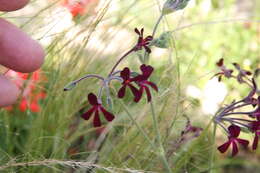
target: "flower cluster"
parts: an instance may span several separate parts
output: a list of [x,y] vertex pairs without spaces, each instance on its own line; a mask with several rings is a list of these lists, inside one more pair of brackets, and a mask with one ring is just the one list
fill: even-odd
[[[147,95],[147,101],[150,102],[151,100],[151,93],[149,87],[149,86],[153,88],[156,91],[158,91],[157,85],[150,81],[148,81],[148,79],[151,75],[153,71],[153,67],[148,65],[143,64],[140,67],[141,72],[142,70],[142,74],[140,74],[135,77],[131,77],[131,73],[128,67],[126,67],[121,71],[120,75],[123,80],[122,85],[118,92],[118,97],[120,98],[124,97],[126,89],[126,87],[129,87],[135,97],[134,100],[135,102],[139,102],[143,94],[144,91],[144,89]],[[136,83],[139,87],[139,89],[138,89],[132,84],[134,83]]]
[[100,79],[102,84],[97,95],[93,93],[88,94],[88,101],[92,107],[80,117],[88,121],[94,113],[93,123],[94,127],[100,127],[102,124],[102,119],[100,119],[100,113],[102,113],[107,121],[111,122],[115,117],[112,113],[107,110],[102,102],[102,92],[105,88],[106,94],[107,105],[111,105],[110,87],[109,86],[111,81],[114,80],[120,81],[121,85],[117,93],[118,98],[124,98],[128,89],[130,89],[134,97],[133,101],[137,103],[140,101],[145,92],[147,96],[147,102],[150,102],[152,99],[151,88],[158,92],[158,88],[156,84],[150,81],[149,77],[150,78],[154,70],[152,66],[144,64],[140,65],[140,73],[131,71],[129,67],[126,67],[121,70],[115,72],[116,67],[118,66],[121,61],[131,53],[141,50],[144,48],[147,53],[151,53],[150,45],[149,45],[152,40],[152,36],[148,36],[144,38],[143,33],[144,33],[144,29],[139,30],[135,27],[135,32],[139,35],[138,40],[135,46],[118,60],[107,77],[105,78],[101,76],[92,74],[83,77],[77,80],[72,82],[64,88],[64,91],[67,91],[75,87],[77,83],[87,78],[96,78]]
[[[36,71],[31,74],[31,77],[29,74],[25,73],[16,72],[12,70],[9,70],[5,75],[13,79],[14,82],[17,86],[22,92],[21,96],[22,94],[21,100],[19,104],[19,107],[20,111],[24,112],[25,111],[28,109],[33,112],[40,112],[41,108],[39,104],[39,101],[45,98],[46,94],[42,89],[37,88],[37,85],[45,80],[45,77],[42,75],[40,70]],[[12,110],[12,106],[10,106],[5,109],[9,110]]]
[[[237,101],[234,101],[228,105],[220,109],[217,113],[214,120],[221,128],[223,128],[227,135],[228,139],[225,143],[218,147],[218,150],[222,153],[226,152],[231,145],[232,149],[232,156],[235,156],[238,152],[238,144],[243,145],[241,146],[246,147],[249,145],[249,141],[244,139],[239,138],[241,130],[250,133],[254,134],[254,138],[252,144],[252,149],[255,150],[257,149],[260,132],[260,96],[257,96],[258,89],[257,85],[255,81],[256,73],[251,77],[252,73],[250,71],[242,69],[239,64],[233,63],[234,66],[237,73],[235,76],[232,69],[227,69],[224,65],[222,58],[216,65],[222,70],[214,76],[219,76],[219,82],[222,76],[229,78],[233,78],[237,80],[240,84],[244,84],[248,85],[251,89],[247,96]],[[229,125],[227,129],[226,127],[227,123]],[[245,109],[248,111],[243,111]]]

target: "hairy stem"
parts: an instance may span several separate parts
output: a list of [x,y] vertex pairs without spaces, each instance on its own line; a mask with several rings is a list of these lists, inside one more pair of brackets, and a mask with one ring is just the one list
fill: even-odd
[[161,138],[160,131],[158,126],[158,122],[155,114],[154,108],[153,101],[150,102],[151,107],[153,122],[153,128],[155,129],[157,138],[157,141],[159,145],[159,154],[161,158],[164,165],[165,169],[168,173],[171,173],[172,172],[167,160],[165,153],[164,147],[163,147]]
[[135,48],[133,48],[131,49],[122,56],[116,63],[113,67],[111,71],[108,76],[111,76],[115,70],[118,65],[120,64],[123,59],[133,52]]
[[[156,32],[161,21],[163,17],[163,14],[161,14],[156,23],[153,29],[152,36],[154,38]],[[144,57],[144,62],[148,62],[149,58],[149,53],[145,52]]]
[[212,123],[214,124],[213,130],[212,141],[212,148],[210,160],[210,173],[214,172],[213,171],[214,162],[215,158],[215,139],[216,135],[217,125],[216,123]]

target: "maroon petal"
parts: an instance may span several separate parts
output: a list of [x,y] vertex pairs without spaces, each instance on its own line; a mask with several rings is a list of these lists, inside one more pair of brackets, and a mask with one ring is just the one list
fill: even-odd
[[224,59],[222,58],[215,64],[220,67],[223,66]]
[[143,94],[144,88],[142,87],[140,87],[139,91],[139,95],[136,96],[134,100],[135,102],[139,102]]
[[123,98],[125,94],[126,86],[127,85],[123,85],[119,90],[118,92],[118,96],[119,98]]
[[252,72],[249,71],[245,71],[246,75],[250,75],[248,76],[252,75]]
[[125,67],[120,73],[120,75],[124,80],[128,80],[130,76],[130,69],[127,67]]
[[142,38],[143,36],[144,28],[141,28],[140,34]]
[[94,111],[95,109],[94,105],[93,107],[83,114],[81,116],[83,119],[88,120],[89,120],[89,119]]
[[221,74],[218,78],[218,82],[221,82],[222,77]]
[[150,102],[152,97],[151,98],[151,94],[150,91],[148,87],[144,87],[147,95],[147,101]]
[[101,121],[99,116],[99,112],[98,109],[96,109],[94,119],[93,121],[94,127],[100,127],[101,125]]
[[148,79],[153,71],[154,70],[152,66],[148,65],[147,66],[144,64],[143,63],[140,67],[141,72],[142,70],[143,75],[147,77],[147,79]]
[[129,86],[132,92],[135,97],[140,97],[140,94],[137,88],[136,88],[131,84],[127,85]]
[[158,92],[158,86],[157,88],[156,84],[152,83],[154,82],[146,81],[145,83],[150,86],[156,91]]
[[229,141],[225,143],[218,147],[218,150],[222,153],[226,152],[229,147],[231,142]]
[[153,40],[153,37],[151,36],[147,36],[145,39],[145,41],[149,41]]
[[142,81],[147,80],[147,77],[143,75],[139,75],[133,78],[131,78],[131,82],[132,81],[138,82],[137,83]]
[[111,113],[107,111],[101,106],[100,108],[104,115],[107,120],[108,121],[112,121],[114,119],[114,115]]
[[259,139],[257,134],[255,134],[255,135],[252,147],[253,150],[256,150],[258,145],[258,141]]
[[98,101],[96,95],[92,93],[88,94],[88,100],[90,104],[94,106],[97,105],[98,105]]
[[140,35],[140,33],[138,29],[136,27],[134,31],[139,35]]
[[232,144],[232,156],[235,156],[238,152],[238,147],[235,141],[233,141]]
[[238,137],[240,133],[240,129],[241,130],[239,126],[233,125],[232,125],[228,127],[228,131],[229,131],[231,137]]
[[151,49],[147,46],[144,46],[145,49],[147,53],[151,53]]
[[237,140],[243,147],[247,147],[249,143],[249,141],[243,139],[237,138]]

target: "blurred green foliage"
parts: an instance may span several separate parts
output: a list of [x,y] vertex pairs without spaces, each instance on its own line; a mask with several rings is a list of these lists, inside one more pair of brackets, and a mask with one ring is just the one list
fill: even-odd
[[[145,27],[145,35],[149,35],[160,13],[161,8],[164,1],[148,0],[112,1],[109,7],[105,5],[96,13],[78,21],[68,28],[60,28],[60,32],[51,35],[48,30],[42,31],[47,25],[45,20],[55,20],[52,27],[56,27],[55,22],[59,23],[60,16],[57,20],[52,12],[59,8],[60,4],[35,0],[26,10],[30,12],[12,18],[12,14],[3,14],[2,17],[9,19],[21,25],[23,29],[40,41],[49,37],[53,39],[45,45],[46,55],[46,62],[42,69],[48,81],[44,87],[47,93],[46,99],[41,102],[42,111],[38,113],[28,111],[21,113],[18,108],[12,111],[0,110],[0,166],[17,162],[28,162],[47,159],[92,161],[88,157],[95,155],[96,149],[94,145],[97,140],[95,129],[93,129],[91,121],[83,121],[80,116],[88,106],[86,97],[88,92],[97,92],[98,81],[92,79],[82,82],[69,92],[63,92],[63,87],[68,83],[86,74],[94,73],[105,76],[121,54],[128,51],[122,48],[132,48],[137,38],[133,31],[135,27]],[[157,83],[160,89],[159,93],[153,93],[156,107],[156,113],[164,147],[167,152],[173,148],[172,144],[180,135],[185,126],[185,119],[183,115],[189,116],[194,124],[205,129],[200,137],[190,141],[176,150],[167,158],[173,172],[217,172],[246,172],[255,173],[259,172],[259,152],[241,151],[237,158],[230,158],[217,153],[212,137],[211,116],[206,115],[201,110],[200,104],[203,98],[192,98],[186,95],[186,87],[191,84],[202,90],[205,85],[217,71],[215,65],[218,60],[223,57],[226,63],[238,62],[250,70],[260,66],[259,47],[260,38],[259,9],[259,1],[251,1],[256,3],[248,13],[255,17],[241,17],[234,0],[205,0],[203,1],[193,1],[183,10],[164,17],[155,38],[159,37],[163,32],[171,33],[169,49],[153,48],[150,62],[156,69],[151,80]],[[132,97],[129,93],[122,103],[115,98],[113,112],[117,117],[113,123],[109,133],[98,154],[98,164],[107,167],[122,168],[117,172],[131,172],[131,170],[138,170],[158,172],[164,172],[164,168],[157,154],[128,116],[126,112],[127,110],[155,144],[156,143],[155,132],[153,128],[150,108],[145,99],[138,105],[132,103]],[[77,169],[67,168],[72,166],[56,164],[31,166],[26,165],[7,168],[2,172],[86,172],[86,168]],[[229,90],[228,98],[224,101],[231,101],[244,94],[247,88],[240,87],[232,81],[223,80],[227,83]],[[132,54],[120,67],[128,65],[137,70],[140,63],[137,54]],[[127,34],[116,44],[113,43],[123,31]],[[222,140],[221,133],[217,133],[216,144],[220,144]],[[117,83],[112,88],[112,96],[116,96]],[[108,172],[103,169],[96,169],[97,172]],[[40,9],[30,11],[31,8],[36,6]],[[99,42],[90,41],[99,38]]]

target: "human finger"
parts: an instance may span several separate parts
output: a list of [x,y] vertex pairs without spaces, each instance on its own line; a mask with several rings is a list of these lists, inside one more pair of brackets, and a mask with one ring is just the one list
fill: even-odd
[[13,70],[26,73],[35,71],[36,70],[41,66],[44,60],[44,52],[42,48],[39,43],[32,39],[25,33],[16,27],[12,24],[8,22],[3,19],[0,19],[0,64],[4,65],[6,67],[13,69]]
[[24,7],[29,1],[30,0],[0,0],[0,11],[14,11]]
[[2,75],[0,75],[0,103],[0,107],[8,106],[12,104],[16,101],[18,97],[20,92],[16,85],[9,80],[5,77]]

